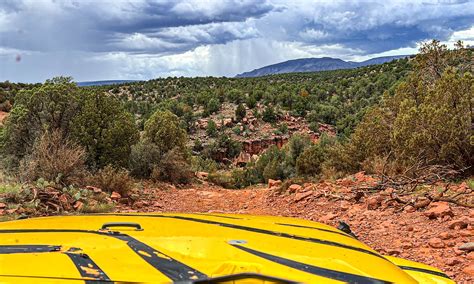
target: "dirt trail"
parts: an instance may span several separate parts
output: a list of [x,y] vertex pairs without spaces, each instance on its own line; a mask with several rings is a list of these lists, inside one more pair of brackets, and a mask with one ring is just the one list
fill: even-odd
[[[474,217],[474,210],[470,210],[464,207],[449,205],[444,209],[445,203],[431,210],[437,211],[437,218],[427,218],[425,211],[429,208],[422,211],[404,210],[388,204],[373,207],[373,198],[364,198],[357,202],[353,200],[335,199],[333,195],[322,195],[316,190],[301,190],[294,193],[277,194],[274,190],[266,188],[257,188],[241,190],[228,190],[211,186],[199,186],[191,189],[145,189],[145,198],[138,200],[132,205],[118,205],[117,210],[127,212],[220,212],[299,217],[336,226],[339,220],[345,220],[361,240],[383,254],[393,255],[425,263],[440,268],[459,283],[474,283],[474,252],[469,253],[458,249],[460,245],[474,241],[474,231],[472,221]],[[453,222],[459,220],[463,222],[458,226],[452,226]]]

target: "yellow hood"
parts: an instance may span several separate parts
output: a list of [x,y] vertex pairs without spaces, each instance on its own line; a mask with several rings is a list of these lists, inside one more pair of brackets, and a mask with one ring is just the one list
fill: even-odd
[[213,214],[99,214],[92,215],[47,217],[13,221],[0,223],[0,283],[62,282],[94,283],[99,282],[166,283],[174,282],[185,283],[344,283],[454,283],[442,272],[432,267],[409,261],[391,257],[384,257],[349,235],[330,226],[305,220],[281,217]]

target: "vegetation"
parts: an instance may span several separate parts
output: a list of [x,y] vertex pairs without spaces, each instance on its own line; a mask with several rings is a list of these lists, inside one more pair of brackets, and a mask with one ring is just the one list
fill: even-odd
[[[65,186],[92,183],[108,191],[118,191],[126,195],[134,177],[177,183],[191,182],[194,171],[210,171],[209,180],[227,187],[238,188],[273,179],[291,179],[331,174],[346,174],[361,170],[376,172],[382,168],[385,174],[416,174],[413,170],[432,165],[448,166],[462,171],[474,164],[474,138],[472,126],[474,115],[472,50],[459,46],[452,51],[435,41],[424,46],[416,57],[401,59],[393,62],[350,70],[275,75],[258,78],[166,78],[111,86],[79,87],[68,78],[58,77],[36,85],[13,84],[8,82],[0,84],[0,111],[9,111],[8,119],[0,127],[0,152],[3,167],[12,175],[17,175],[30,183],[42,178]],[[287,137],[294,132],[294,126],[282,121],[289,116],[303,122],[318,136],[322,124],[334,125],[337,137],[328,137],[323,134],[318,143],[314,143],[314,136],[294,134],[283,147],[272,146],[240,168],[232,164],[245,148],[243,142],[250,135],[279,135]],[[252,130],[253,125],[243,123],[249,115],[258,123],[270,125],[272,130],[265,134]],[[199,125],[201,119],[207,117],[207,124]]]
[[472,142],[473,132],[472,125],[474,118],[474,79],[471,73],[473,69],[472,58],[472,50],[465,49],[459,44],[457,49],[451,52],[444,46],[435,41],[424,46],[414,61],[414,70],[410,74],[405,82],[401,83],[393,91],[387,91],[381,103],[370,110],[356,129],[350,140],[345,143],[333,147],[328,164],[343,172],[352,172],[363,168],[368,161],[382,158],[389,167],[392,174],[403,172],[407,174],[414,174],[415,170],[425,166],[434,165],[450,166],[460,170],[467,169],[471,173],[474,162],[474,146]]

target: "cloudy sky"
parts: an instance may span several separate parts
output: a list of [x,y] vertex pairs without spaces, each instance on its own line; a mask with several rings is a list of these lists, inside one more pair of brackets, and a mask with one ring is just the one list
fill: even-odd
[[187,0],[183,1],[147,0],[63,0],[0,0],[0,81],[40,82],[57,75],[73,76],[76,81],[115,79],[148,79],[166,76],[233,76],[238,73],[286,60],[305,57],[320,57],[327,56],[358,61],[377,56],[414,53],[421,42],[434,38],[450,44],[458,40],[474,46],[474,0],[345,1],[251,0]]

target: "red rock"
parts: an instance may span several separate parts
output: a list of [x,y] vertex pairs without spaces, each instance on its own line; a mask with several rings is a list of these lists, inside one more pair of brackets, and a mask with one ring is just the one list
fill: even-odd
[[371,196],[373,197],[369,197],[366,202],[367,204],[367,209],[372,210],[374,210],[380,207],[382,202],[382,200],[381,196]]
[[472,262],[462,270],[464,273],[470,276],[474,276],[474,262]]
[[445,265],[452,266],[462,263],[462,261],[457,258],[449,258],[447,259],[446,259],[445,263],[447,264]]
[[6,208],[6,204],[1,202],[0,203],[0,209],[2,209]]
[[408,213],[412,213],[416,211],[416,210],[413,206],[409,205],[405,207],[404,210],[404,211]]
[[474,250],[473,252],[469,252],[466,257],[468,258],[466,259],[474,260]]
[[299,191],[301,191],[302,187],[302,186],[297,184],[293,184],[289,186],[288,189],[289,192],[292,193]]
[[474,231],[472,230],[460,230],[459,233],[460,236],[467,237],[473,237],[474,235]]
[[456,220],[451,221],[448,225],[449,228],[452,229],[458,229],[456,230],[467,228],[467,227],[471,222],[470,218],[469,218],[465,216]]
[[82,210],[84,206],[84,203],[80,201],[76,201],[73,206],[74,209],[78,211]]
[[328,214],[320,218],[320,221],[323,223],[327,223],[331,220],[332,220],[337,217],[337,214],[332,213],[328,213]]
[[268,188],[277,187],[281,186],[282,182],[281,180],[277,180],[269,179],[268,182]]
[[296,201],[297,202],[302,200],[312,195],[312,192],[310,191],[306,191],[308,192],[304,192],[296,193],[294,197],[294,201]]
[[426,216],[431,219],[433,219],[440,218],[445,216],[449,216],[453,217],[455,215],[454,214],[448,202],[433,202],[431,208],[423,213]]
[[18,209],[16,208],[11,208],[13,209],[8,209],[4,211],[8,214],[12,214],[16,212],[17,212]]
[[118,200],[122,197],[121,196],[118,192],[113,191],[111,194],[110,198],[113,200]]
[[441,232],[439,235],[439,237],[443,240],[447,240],[452,238],[454,236],[449,232]]
[[431,238],[428,242],[429,246],[433,248],[444,248],[445,246],[444,242],[439,238]]
[[3,215],[5,215],[5,210],[4,209],[0,209],[0,216]]

